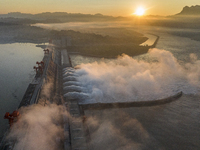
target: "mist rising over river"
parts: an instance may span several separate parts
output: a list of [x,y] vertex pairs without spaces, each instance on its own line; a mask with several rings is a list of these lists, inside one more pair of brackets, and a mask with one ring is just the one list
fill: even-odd
[[[102,111],[84,111],[88,119],[88,124],[92,139],[88,145],[93,149],[153,149],[167,149],[171,150],[184,149],[200,149],[200,133],[199,129],[200,123],[199,118],[200,114],[199,103],[200,105],[199,86],[199,66],[200,51],[199,53],[200,42],[192,40],[188,38],[172,35],[179,30],[164,28],[145,27],[138,29],[138,32],[151,33],[158,35],[160,39],[157,45],[156,53],[159,59],[164,61],[162,66],[155,60],[150,59],[150,53],[138,56],[132,57],[127,56],[121,57],[121,67],[122,71],[118,72],[119,60],[113,59],[94,58],[77,55],[71,55],[73,66],[81,65],[82,70],[77,70],[76,75],[78,76],[81,71],[86,75],[83,81],[88,81],[93,89],[93,95],[98,94],[97,85],[88,80],[99,75],[101,80],[104,76],[106,81],[100,81],[109,84],[109,88],[104,84],[103,89],[101,93],[106,93],[103,90],[112,90],[107,93],[113,93],[122,92],[127,96],[127,91],[121,91],[114,84],[118,82],[108,82],[113,79],[112,73],[115,72],[116,77],[120,73],[125,75],[117,78],[121,81],[131,81],[129,75],[127,78],[123,78],[129,70],[123,66],[128,66],[131,71],[138,65],[138,70],[147,65],[156,77],[156,70],[164,71],[162,75],[169,77],[169,81],[171,87],[175,87],[175,92],[180,89],[184,91],[183,96],[177,101],[161,106],[136,108],[118,109],[113,109]],[[1,91],[3,91],[1,95],[2,118],[5,112],[11,112],[17,108],[29,82],[33,79],[35,73],[32,68],[37,60],[41,60],[43,56],[43,52],[41,48],[37,48],[33,45],[7,44],[9,45],[0,45],[1,49],[1,64],[0,68],[1,74]],[[180,82],[184,84],[177,85],[180,76],[178,68],[186,69],[187,74],[180,74],[189,78],[188,82]],[[1,122],[3,124],[1,127],[2,131],[7,124],[7,120],[2,119]],[[145,85],[145,80],[140,80],[137,87],[143,82],[143,87],[149,90]],[[166,67],[176,67],[171,73]],[[148,98],[152,96],[147,91],[144,98]],[[102,74],[101,68],[106,69],[107,74]],[[92,69],[96,70],[96,74],[91,74]],[[153,86],[153,82],[146,80],[149,84]],[[90,88],[84,87],[81,89],[86,91]],[[125,57],[130,63],[123,61]],[[145,75],[151,77],[148,71]],[[76,86],[81,86],[80,81]],[[157,80],[158,83],[165,81]],[[196,84],[198,86],[187,86]],[[99,94],[100,99],[103,95]],[[104,63],[103,67],[99,65]],[[109,64],[115,64],[114,67]],[[115,86],[115,90],[111,89]],[[143,74],[139,72],[141,76]]]
[[[91,132],[91,137],[90,148],[95,149],[148,149],[167,149],[171,150],[184,149],[193,149],[198,150],[200,146],[199,142],[200,138],[200,133],[199,129],[200,123],[199,119],[200,113],[199,105],[200,103],[200,91],[199,86],[192,88],[181,85],[179,89],[185,88],[185,92],[181,98],[174,102],[164,105],[151,107],[131,108],[124,109],[96,110],[91,111],[89,110],[85,112],[86,116],[93,118],[97,123],[88,125]],[[150,32],[161,37],[156,47],[161,51],[163,50],[167,51],[173,55],[179,65],[184,68],[190,64],[192,68],[188,73],[192,73],[188,77],[194,80],[193,84],[199,84],[199,65],[200,53],[199,49],[200,45],[200,41],[195,41],[184,37],[171,35],[173,32],[177,32],[179,30],[164,28],[150,28],[146,27],[141,29],[142,32]],[[83,68],[85,66],[89,73],[91,66],[96,64],[96,72],[98,76],[98,64],[101,64],[102,60],[101,59],[85,57],[78,55],[73,55],[71,56],[74,66],[78,65],[82,63]],[[149,54],[132,57],[139,61],[146,61],[150,63]],[[166,72],[167,76],[174,76],[172,72]],[[171,85],[178,86],[175,80]],[[103,62],[112,62],[112,60],[103,60]],[[175,68],[174,73],[179,72]],[[168,66],[172,61],[167,62]],[[196,77],[192,75],[193,73],[197,75]],[[195,90],[195,92],[191,92],[191,90]],[[177,80],[181,79],[178,76]]]

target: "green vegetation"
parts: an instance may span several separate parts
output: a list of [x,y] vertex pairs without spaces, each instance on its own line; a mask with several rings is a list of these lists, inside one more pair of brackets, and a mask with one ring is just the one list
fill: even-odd
[[[71,41],[71,46],[66,47],[69,53],[78,53],[83,55],[100,57],[104,57],[108,58],[115,57],[124,53],[132,56],[142,54],[147,52],[149,48],[148,46],[139,46],[139,43],[140,44],[147,40],[147,38],[142,36],[142,34],[140,34],[134,31],[128,31],[124,29],[111,28],[109,29],[111,33],[107,32],[109,34],[107,35],[102,35],[94,33],[82,33],[78,31],[69,30],[67,31],[52,31],[52,35],[58,39],[61,37],[65,37],[66,36],[70,37]],[[117,32],[122,31],[124,30],[124,34],[117,35]],[[115,33],[115,36],[113,36],[113,33]]]
[[124,53],[125,54],[132,56],[143,54],[148,52],[149,47],[140,46],[132,45],[134,44],[130,45],[108,45],[84,46],[75,46],[67,47],[68,51],[69,52],[73,53],[77,53],[83,55],[95,57],[96,57],[114,58]]
[[8,43],[13,43],[17,42],[22,43],[35,43],[39,44],[40,43],[44,43],[48,42],[48,40],[51,35],[49,30],[42,29],[40,28],[27,25],[12,24],[11,22],[8,26],[8,23],[0,23],[0,35],[4,35],[2,36],[0,36],[0,42],[1,44]]

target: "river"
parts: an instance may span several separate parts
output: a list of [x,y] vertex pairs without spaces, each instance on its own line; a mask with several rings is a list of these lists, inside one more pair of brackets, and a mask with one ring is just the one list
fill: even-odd
[[[101,110],[88,110],[84,112],[88,118],[93,118],[98,123],[97,127],[92,124],[88,124],[91,134],[91,141],[89,145],[91,149],[140,149],[153,150],[157,149],[168,150],[200,150],[200,129],[199,131],[200,123],[199,116],[200,118],[200,90],[198,85],[197,88],[180,85],[180,89],[183,90],[183,96],[177,101],[167,104],[159,106],[135,108]],[[195,59],[199,60],[200,56],[200,50],[199,52],[200,42],[183,37],[171,35],[175,31],[182,32],[180,30],[156,27],[152,28],[144,27],[139,30],[145,33],[151,33],[160,36],[159,42],[157,44],[156,48],[170,52],[184,69],[186,64],[191,62],[190,53],[195,54]],[[93,58],[77,55],[71,55],[73,66],[79,65],[82,63],[102,62],[102,59],[97,58]],[[133,57],[135,59],[148,61],[149,54],[144,54],[144,55]],[[195,70],[192,71],[195,73],[199,71],[199,64]],[[105,62],[113,60],[103,60]],[[165,73],[170,76],[169,72]]]
[[[200,149],[200,129],[199,131],[200,123],[199,117],[200,115],[200,108],[199,110],[200,102],[199,89],[192,89],[187,87],[180,87],[184,94],[180,99],[174,102],[160,106],[116,109],[111,109],[102,111],[98,110],[90,111],[85,111],[86,116],[90,119],[90,124],[88,124],[92,139],[89,144],[89,148],[97,150],[106,149],[132,149],[153,150],[157,149],[164,150],[196,150]],[[32,69],[36,61],[40,61],[43,57],[43,53],[42,49],[37,47],[33,44],[24,44],[16,43],[14,44],[4,44],[0,45],[0,70],[1,74],[0,83],[1,87],[0,91],[1,117],[0,121],[1,131],[1,136],[7,125],[7,120],[3,119],[5,112],[11,112],[17,108],[29,83],[30,83],[35,74],[34,70]],[[174,55],[181,67],[190,62],[190,54],[193,53],[197,55],[199,61],[200,53],[199,48],[200,46],[200,42],[192,40],[188,38],[176,36],[170,34],[177,30],[173,29],[150,27],[152,28],[144,27],[140,29],[141,32],[154,34],[160,36],[159,42],[157,44],[156,49],[168,51]],[[82,63],[87,64],[85,63],[101,62],[102,59],[82,56],[78,55],[71,55],[73,66],[79,65]],[[144,54],[144,55],[132,57],[137,60],[147,60],[150,54]],[[103,59],[103,61],[108,62],[113,61],[113,59]]]

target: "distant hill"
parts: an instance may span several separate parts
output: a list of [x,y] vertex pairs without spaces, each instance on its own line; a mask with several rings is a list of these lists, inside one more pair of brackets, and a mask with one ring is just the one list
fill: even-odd
[[14,12],[10,12],[12,13],[4,14],[0,14],[0,17],[3,18],[29,18],[29,19],[34,16],[31,14],[26,13]]
[[93,14],[95,15],[89,14],[74,13],[60,12],[47,12],[36,14],[29,14],[17,12],[10,12],[12,13],[4,14],[0,14],[0,18],[5,19],[5,18],[22,19],[29,19],[34,20],[41,23],[53,23],[70,22],[74,22],[81,21],[79,22],[96,21],[112,21],[122,19],[124,18],[118,17],[108,16],[104,15],[97,13],[99,14]]
[[195,5],[197,6],[190,6],[192,7],[186,6],[185,6],[181,12],[175,15],[199,15],[200,17],[200,5]]

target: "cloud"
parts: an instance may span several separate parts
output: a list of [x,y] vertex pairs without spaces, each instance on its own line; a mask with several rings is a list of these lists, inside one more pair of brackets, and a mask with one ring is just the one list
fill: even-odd
[[36,150],[54,150],[59,149],[61,145],[60,141],[63,140],[64,132],[64,131],[61,125],[63,115],[69,116],[67,112],[65,112],[62,106],[60,106],[53,104],[51,104],[44,107],[40,105],[34,105],[27,107],[21,107],[19,111],[21,115],[20,119],[13,125],[9,134],[7,138],[9,139],[16,140],[15,149],[17,150],[21,149]]
[[80,84],[83,87],[88,90],[89,99],[86,100],[85,103],[97,102],[134,101],[149,100],[153,100],[168,97],[182,90],[186,94],[195,94],[199,92],[200,84],[200,62],[194,54],[191,54],[191,62],[181,66],[171,52],[163,50],[155,49],[151,49],[148,53],[148,60],[141,60],[135,59],[129,56],[124,54],[117,59],[108,61],[101,60],[103,61],[84,64],[79,65],[77,70],[75,71],[76,75],[76,79]]
[[131,25],[130,25],[125,22],[105,22],[107,23],[101,22],[72,22],[68,23],[64,23],[60,24],[60,23],[47,24],[39,23],[31,25],[34,26],[46,29],[55,30],[61,31],[62,30],[84,30],[84,31],[88,29],[95,28],[108,28],[125,27],[131,27]]
[[[68,75],[76,81],[67,81],[63,83],[65,89],[74,91],[73,90],[77,88],[79,92],[68,92],[64,93],[65,97],[73,97],[82,98],[82,102],[88,103],[103,102],[128,101],[151,100],[169,96],[181,90],[187,94],[199,94],[200,84],[200,61],[194,53],[190,55],[191,62],[183,65],[180,65],[175,57],[168,51],[156,49],[151,49],[148,54],[148,60],[139,60],[126,55],[122,55],[118,59],[107,61],[93,62],[95,63],[81,64],[76,70],[72,69],[64,69],[64,76],[67,80]],[[143,125],[131,111],[127,113],[126,109],[114,109],[110,110],[98,111],[90,113],[86,111],[85,113],[87,117],[86,125],[89,127],[91,140],[88,142],[89,148],[97,150],[104,149],[117,150],[124,149],[128,150],[133,149],[141,150],[140,149],[162,149],[158,142],[150,134]],[[44,150],[53,150],[61,148],[64,136],[69,134],[64,132],[62,125],[63,117],[71,118],[68,112],[66,112],[64,108],[55,104],[49,104],[45,106],[35,105],[20,108],[21,118],[13,125],[7,139],[16,140],[15,149]],[[49,83],[44,86],[43,92],[44,97],[49,97],[50,89],[53,86]],[[67,75],[67,71],[72,72]],[[74,72],[77,76],[72,76]]]
[[45,97],[46,99],[50,99],[51,95],[51,92],[53,88],[53,82],[51,81],[46,83],[45,83],[42,89],[41,93],[41,97]]
[[198,60],[196,55],[192,53],[193,54],[190,54],[191,63],[187,63],[185,67],[186,67],[187,71],[188,72],[187,77],[191,84],[199,86],[197,85],[199,85],[200,75],[200,60]]
[[[89,147],[89,149],[102,150],[100,149],[113,150],[119,150],[123,149],[130,150],[134,149],[141,150],[148,149],[150,146],[152,149],[156,149],[161,148],[161,147],[157,141],[150,135],[149,134],[140,122],[132,115],[130,116],[127,112],[122,109],[113,109],[109,110],[101,111],[96,111],[91,113],[87,111],[86,113],[89,117],[92,113],[92,121],[89,119],[87,120],[87,124],[90,130],[90,142],[88,143]],[[91,125],[90,122],[96,122]]]

